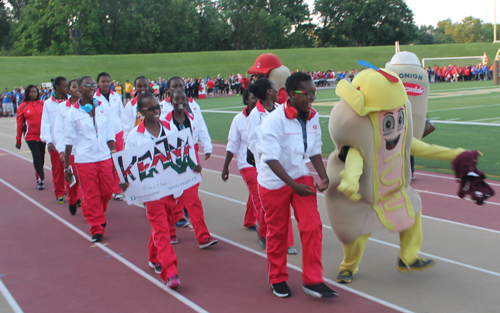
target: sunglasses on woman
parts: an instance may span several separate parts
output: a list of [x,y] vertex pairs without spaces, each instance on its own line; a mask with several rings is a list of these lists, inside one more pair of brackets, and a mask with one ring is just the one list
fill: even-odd
[[148,110],[146,111],[150,112],[155,112],[157,110],[161,111],[161,107],[162,106],[158,105],[157,106],[145,108],[140,109],[144,111]]

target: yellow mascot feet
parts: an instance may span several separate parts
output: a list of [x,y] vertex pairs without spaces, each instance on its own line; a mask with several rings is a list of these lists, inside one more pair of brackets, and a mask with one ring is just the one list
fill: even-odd
[[400,259],[399,258],[398,263],[396,267],[399,272],[406,272],[421,271],[426,270],[436,265],[435,261],[431,259],[426,260],[419,258],[417,258],[417,259],[414,263],[410,265],[406,264]]

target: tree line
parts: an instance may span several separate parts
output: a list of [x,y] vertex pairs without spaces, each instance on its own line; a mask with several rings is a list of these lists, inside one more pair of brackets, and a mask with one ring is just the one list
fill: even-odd
[[[493,26],[471,16],[456,24],[449,19],[439,22],[436,26],[416,26],[413,19],[413,13],[403,0],[315,0],[313,10],[302,0],[83,0],[4,0],[0,5],[0,55],[66,55],[74,53],[74,41],[69,37],[70,29],[82,29],[83,37],[77,41],[79,54],[115,54],[264,49],[319,47],[391,45],[397,40],[402,44],[462,43],[467,42],[491,42],[493,38]],[[318,17],[313,23],[313,13]]]

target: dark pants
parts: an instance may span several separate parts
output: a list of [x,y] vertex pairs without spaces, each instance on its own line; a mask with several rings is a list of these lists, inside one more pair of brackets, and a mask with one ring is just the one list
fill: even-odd
[[44,181],[44,168],[45,152],[45,148],[46,144],[44,142],[34,141],[26,141],[30,150],[32,154],[34,167],[35,167],[37,179],[38,177],[40,181]]

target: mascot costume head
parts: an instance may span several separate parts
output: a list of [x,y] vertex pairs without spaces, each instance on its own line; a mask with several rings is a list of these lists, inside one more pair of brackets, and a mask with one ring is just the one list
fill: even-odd
[[285,83],[287,78],[291,75],[291,71],[287,67],[282,64],[280,60],[276,55],[270,53],[266,53],[259,56],[256,60],[254,65],[248,71],[248,73],[260,76],[264,76],[268,78],[274,82],[276,86],[279,91],[277,103],[284,104],[288,100],[285,88]]

